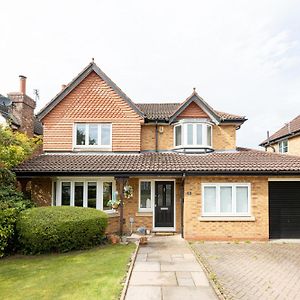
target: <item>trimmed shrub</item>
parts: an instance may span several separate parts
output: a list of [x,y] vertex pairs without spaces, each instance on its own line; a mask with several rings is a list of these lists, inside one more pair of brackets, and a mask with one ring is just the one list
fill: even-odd
[[26,210],[20,213],[17,222],[17,230],[19,238],[19,242],[22,250],[28,254],[34,254],[48,252],[66,252],[71,250],[88,248],[103,242],[107,225],[107,217],[104,212],[91,208],[73,207],[63,206],[61,207],[39,207]]

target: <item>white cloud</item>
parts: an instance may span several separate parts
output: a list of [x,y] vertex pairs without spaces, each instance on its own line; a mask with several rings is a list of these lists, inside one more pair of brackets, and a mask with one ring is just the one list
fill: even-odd
[[14,0],[1,2],[0,38],[0,93],[10,92],[18,88],[18,74],[28,75],[28,90],[30,94],[34,87],[40,89],[41,101],[40,106],[50,100],[59,90],[62,83],[67,83],[94,57],[101,68],[135,101],[183,101],[191,92],[193,86],[215,109],[246,115],[249,119],[238,133],[238,144],[245,146],[255,146],[266,136],[266,130],[274,130],[299,113],[300,89],[300,22],[299,18],[300,4],[297,0],[285,1],[276,0],[246,1],[224,0],[200,1],[130,1],[98,1],[94,0],[80,1],[19,1]]

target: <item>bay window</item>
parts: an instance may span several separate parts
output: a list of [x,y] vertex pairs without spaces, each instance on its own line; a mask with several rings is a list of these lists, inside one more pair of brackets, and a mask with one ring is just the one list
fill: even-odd
[[174,144],[175,148],[212,148],[212,126],[207,123],[200,123],[196,122],[192,123],[183,122],[180,124],[175,125],[174,130]]
[[60,206],[70,206],[87,207],[94,208],[107,211],[111,211],[111,206],[108,206],[108,201],[116,197],[116,186],[114,178],[74,178],[70,179],[64,178],[59,178],[53,182],[52,195],[52,201],[53,205]]
[[235,183],[231,184],[223,183],[211,184],[203,184],[202,189],[202,216],[250,216],[250,184],[246,183]]
[[112,125],[103,123],[104,124],[100,124],[90,123],[91,124],[83,123],[76,123],[75,126],[75,134],[74,147],[81,148],[111,148],[111,143]]

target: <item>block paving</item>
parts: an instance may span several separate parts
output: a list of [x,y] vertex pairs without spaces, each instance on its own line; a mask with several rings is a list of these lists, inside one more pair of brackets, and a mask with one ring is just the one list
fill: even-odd
[[248,243],[242,242],[236,243],[206,242],[204,243],[195,243],[193,246],[196,250],[204,263],[211,271],[211,276],[217,279],[217,284],[220,285],[227,299],[256,299],[300,299],[300,243],[287,243],[255,242]]

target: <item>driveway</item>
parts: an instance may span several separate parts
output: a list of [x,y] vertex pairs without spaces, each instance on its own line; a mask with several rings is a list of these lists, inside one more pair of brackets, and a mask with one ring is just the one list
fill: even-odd
[[206,267],[211,272],[210,276],[220,288],[224,295],[228,299],[300,299],[300,244],[284,243],[272,243],[268,242],[262,243],[254,242],[226,243],[206,242],[204,243],[194,243],[193,247]]
[[173,236],[158,236],[150,237],[147,246],[140,246],[130,279],[127,294],[125,300],[180,300],[184,299],[195,300],[215,300],[217,298],[207,279],[205,274],[186,242],[178,235]]

